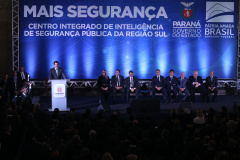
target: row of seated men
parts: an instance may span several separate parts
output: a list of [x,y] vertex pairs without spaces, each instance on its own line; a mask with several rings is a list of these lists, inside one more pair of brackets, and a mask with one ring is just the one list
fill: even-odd
[[[14,75],[10,76],[7,74],[5,74],[3,78],[0,82],[0,94],[4,102],[6,102],[10,99],[11,103],[14,100],[15,102],[16,98],[16,96],[24,98],[24,99],[30,94],[29,89],[29,85],[27,81],[29,81],[26,79],[29,79],[27,72],[24,71],[24,67],[22,66],[21,65],[20,70],[18,73],[15,69],[13,72],[13,74]],[[15,100],[13,99],[15,98]]]
[[[180,78],[174,77],[174,70],[170,70],[169,75],[165,78],[160,75],[160,69],[156,69],[156,75],[152,79],[152,98],[155,98],[155,93],[160,92],[163,96],[163,103],[166,104],[170,102],[175,102],[177,101],[184,102],[186,101],[195,102],[195,92],[199,92],[201,96],[201,100],[203,103],[210,102],[209,94],[214,93],[212,99],[213,103],[216,99],[218,92],[218,82],[217,77],[214,76],[214,72],[211,70],[210,75],[206,78],[206,82],[204,85],[203,82],[202,77],[198,75],[198,71],[194,71],[193,75],[189,76],[187,79],[184,72],[181,72]],[[125,78],[119,74],[121,70],[117,69],[114,76],[113,75],[111,81],[107,75],[106,70],[102,70],[101,76],[99,76],[97,84],[98,85],[100,94],[104,101],[108,100],[109,95],[109,91],[113,91],[113,103],[116,103],[116,95],[117,91],[122,92],[122,102],[124,102],[125,93],[126,91],[127,103],[130,99],[130,93],[135,93],[135,98],[138,99],[139,93],[138,79],[134,75],[133,71],[129,71],[129,77]],[[185,93],[183,96],[183,92]],[[178,93],[178,98],[177,96]],[[190,99],[189,97],[190,94]]]

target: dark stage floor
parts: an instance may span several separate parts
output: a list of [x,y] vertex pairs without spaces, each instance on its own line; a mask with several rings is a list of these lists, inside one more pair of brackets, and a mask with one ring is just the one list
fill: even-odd
[[[229,112],[234,112],[234,104],[240,105],[240,97],[235,95],[230,96],[226,95],[219,95],[217,100],[219,101],[217,102],[203,103],[200,102],[200,96],[196,96],[196,102],[191,104],[191,107],[192,111],[197,111],[195,110],[200,109],[206,111],[209,109],[207,108],[213,107],[216,111],[220,111],[222,105],[227,107]],[[91,108],[92,113],[97,113],[97,109],[100,104],[98,102],[98,97],[96,96],[68,96],[67,105],[68,103],[68,108],[75,108],[76,112],[81,113],[85,112],[85,109],[89,108],[90,110]],[[49,96],[34,96],[33,99],[33,103],[39,102],[41,105],[42,109],[47,109],[51,108],[51,97]],[[179,109],[179,107],[181,103],[171,103],[164,105],[161,101],[160,108],[160,113],[169,113],[169,111],[175,108],[175,109]],[[126,108],[130,106],[131,105],[126,103],[124,104],[112,104],[112,100],[111,97],[109,101],[112,111],[117,110],[118,110],[122,113],[124,113],[126,109]],[[146,99],[146,97],[140,97],[140,99]],[[118,97],[119,99],[119,103],[120,101],[120,97]]]

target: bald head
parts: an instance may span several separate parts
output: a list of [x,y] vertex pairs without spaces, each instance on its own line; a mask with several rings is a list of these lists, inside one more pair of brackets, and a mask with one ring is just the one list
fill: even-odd
[[199,77],[198,76],[198,71],[194,71],[193,76],[195,78]]

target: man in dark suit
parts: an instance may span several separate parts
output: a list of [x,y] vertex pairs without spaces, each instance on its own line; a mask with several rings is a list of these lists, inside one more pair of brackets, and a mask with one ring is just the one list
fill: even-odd
[[23,80],[27,80],[28,81],[29,80],[28,73],[24,71],[24,67],[22,66],[20,66],[20,72],[19,70],[18,75],[19,79]]
[[124,96],[125,92],[124,87],[124,77],[120,75],[120,71],[121,70],[117,69],[114,76],[112,76],[111,83],[113,93],[113,97],[114,101],[113,103],[116,103],[116,92],[119,91],[121,92],[122,96],[122,103],[124,100]]
[[59,62],[57,61],[54,62],[54,67],[50,69],[49,78],[50,80],[55,79],[63,79],[61,78],[66,79],[65,73],[64,73],[63,69],[59,67]]
[[[172,68],[169,73],[169,76],[166,77],[165,81],[167,89],[168,98],[169,102],[170,102],[174,103],[172,102],[176,101],[177,89],[178,81],[177,79],[174,75],[174,71]],[[173,96],[171,96],[171,91],[173,91]]]
[[[185,102],[189,94],[189,91],[187,87],[188,87],[188,78],[185,77],[185,73],[183,72],[181,72],[181,75],[178,79],[178,83],[177,88],[178,86],[178,91],[180,99],[181,102]],[[185,94],[183,97],[183,92],[185,92]]]
[[218,87],[218,81],[217,77],[214,76],[214,71],[211,71],[210,74],[211,75],[206,78],[207,94],[207,99],[209,102],[209,94],[214,93],[212,100],[213,102],[216,101],[217,93],[218,95],[218,90],[217,85]]
[[8,100],[8,96],[10,83],[10,79],[8,74],[6,74],[8,73],[4,74],[4,77],[1,82],[2,90],[2,98],[4,102],[7,102]]
[[155,75],[152,79],[152,98],[155,98],[155,93],[157,92],[161,92],[163,95],[163,101],[165,105],[167,102],[167,90],[165,88],[165,84],[164,77],[160,75],[160,70],[158,69],[156,69],[156,77]]
[[198,71],[194,71],[193,75],[189,77],[189,90],[191,97],[191,101],[194,102],[195,102],[195,94],[196,92],[200,92],[201,96],[202,102],[205,102],[206,94],[206,90],[203,83],[202,78],[201,76],[198,76]]
[[125,88],[127,92],[127,102],[129,102],[130,94],[130,92],[135,92],[136,94],[136,99],[138,99],[139,91],[138,84],[138,80],[137,78],[133,76],[133,72],[131,69],[129,72],[129,78],[128,76],[125,80]]
[[10,79],[9,89],[10,91],[10,100],[12,101],[18,91],[20,91],[22,87],[22,79],[21,81],[20,77],[17,76],[17,72],[15,69],[13,72],[13,75]]

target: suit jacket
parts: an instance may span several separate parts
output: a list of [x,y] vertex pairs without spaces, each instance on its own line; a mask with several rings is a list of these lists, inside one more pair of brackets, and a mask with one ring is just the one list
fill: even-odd
[[9,77],[6,81],[5,77],[3,80],[2,78],[1,84],[3,87],[3,91],[8,91],[9,89],[10,82],[10,78]]
[[22,86],[22,79],[21,81],[20,77],[17,76],[17,78],[16,87],[14,81],[14,77],[11,77],[10,79],[9,88],[12,92],[13,91],[15,90],[15,86],[17,90],[21,90]]
[[172,81],[169,75],[167,78],[166,76],[165,82],[167,87],[172,87],[170,86],[177,87],[178,83],[178,79],[174,76],[173,75]]
[[152,88],[159,87],[165,87],[165,82],[164,77],[160,75],[160,82],[157,78],[157,76],[154,76],[152,79]]
[[[22,79],[21,72],[18,72],[17,75],[21,81],[22,80],[25,80],[23,79]],[[26,72],[24,72],[25,79],[28,80],[28,73]]]
[[[125,87],[129,89],[130,87],[130,77],[127,77],[125,80]],[[137,78],[133,76],[133,84],[134,82],[133,86],[134,88],[138,88],[138,79]]]
[[218,85],[218,81],[217,77],[213,76],[213,80],[211,82],[211,78],[209,75],[206,79],[206,86],[209,87],[215,87],[215,89]]
[[[114,88],[115,87],[117,86],[117,78],[115,74],[113,77],[112,75],[111,84]],[[120,86],[123,87],[124,87],[124,77],[120,75],[119,76]]]
[[[195,82],[195,78],[192,76],[194,75],[190,76],[189,77],[189,88],[194,88],[195,86],[194,84],[193,86],[193,82]],[[201,76],[198,76],[197,78],[197,82],[201,84],[200,86],[203,86],[203,81]]]
[[30,97],[31,91],[31,87],[30,89],[29,85],[25,85],[27,86],[22,86],[21,90],[28,90],[27,94],[23,96],[26,98]]
[[178,83],[177,87],[180,89],[181,88],[187,88],[188,86],[188,78],[184,77],[183,81],[182,79],[181,81],[181,77],[178,78]]
[[64,73],[63,69],[59,67],[58,72],[58,77],[55,69],[56,68],[51,68],[50,70],[49,77],[50,81],[52,79],[62,79],[63,76],[63,79],[66,79],[65,73]]

